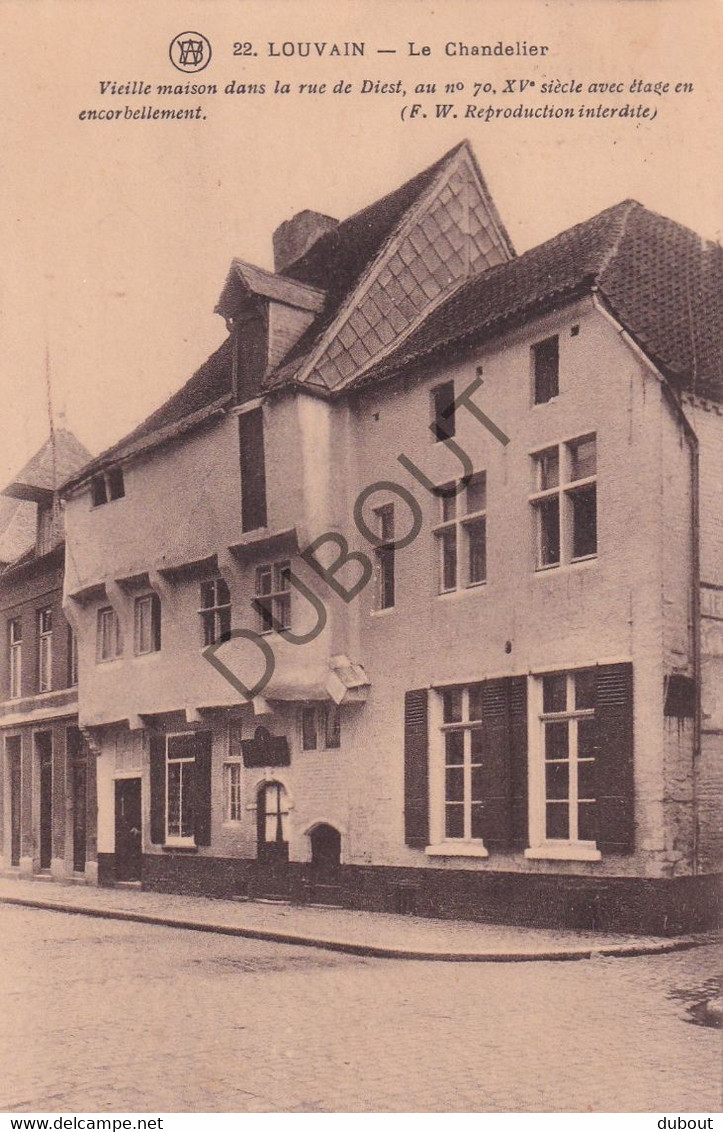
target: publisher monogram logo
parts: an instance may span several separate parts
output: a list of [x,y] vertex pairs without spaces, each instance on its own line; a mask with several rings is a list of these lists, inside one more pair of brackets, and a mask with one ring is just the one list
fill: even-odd
[[212,51],[209,40],[199,32],[186,31],[176,36],[170,44],[169,55],[172,63],[178,70],[188,73],[199,72],[207,67],[211,59]]

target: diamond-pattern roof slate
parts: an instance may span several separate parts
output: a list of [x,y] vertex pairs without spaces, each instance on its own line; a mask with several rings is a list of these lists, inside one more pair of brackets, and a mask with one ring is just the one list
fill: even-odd
[[498,265],[466,282],[430,314],[402,345],[361,376],[356,383],[382,379],[414,362],[441,358],[458,348],[481,343],[538,312],[550,310],[595,287],[607,306],[637,343],[679,390],[689,390],[720,400],[723,369],[723,250],[681,225],[648,210],[634,200],[627,200],[564,232],[506,264]]

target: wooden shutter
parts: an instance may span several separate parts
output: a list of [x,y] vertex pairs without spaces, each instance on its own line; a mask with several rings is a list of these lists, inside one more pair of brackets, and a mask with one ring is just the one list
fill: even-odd
[[527,677],[508,677],[510,786],[510,796],[511,848],[524,849],[529,846],[528,813],[528,725],[527,702]]
[[239,419],[242,519],[242,531],[249,531],[265,527],[267,522],[265,464],[262,408],[258,408],[240,415]]
[[508,681],[503,679],[485,681],[482,687],[483,783],[483,823],[481,832],[485,845],[488,849],[508,848],[510,841],[510,782],[508,704]]
[[482,703],[484,746],[484,815],[483,840],[488,849],[526,848],[529,844],[528,831],[527,681],[525,677],[510,677],[486,682],[483,686]]
[[428,733],[428,693],[426,689],[405,692],[404,721],[405,728],[404,743],[405,773],[405,841],[410,847],[423,848],[429,843]]
[[153,844],[163,844],[165,840],[166,794],[166,736],[161,734],[150,734],[150,839]]
[[211,844],[211,775],[212,753],[212,734],[208,731],[196,733],[196,748],[194,790],[194,827],[196,845],[206,846]]
[[596,753],[595,772],[598,808],[598,846],[603,853],[630,853],[634,847],[633,706],[632,664],[600,665],[596,670],[595,743]]

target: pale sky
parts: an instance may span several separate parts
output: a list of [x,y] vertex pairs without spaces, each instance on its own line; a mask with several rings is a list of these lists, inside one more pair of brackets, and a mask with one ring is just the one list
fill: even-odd
[[[54,410],[95,454],[122,436],[182,384],[226,335],[222,319],[212,313],[233,255],[271,267],[271,231],[304,207],[343,218],[399,185],[468,136],[518,253],[628,196],[714,239],[721,239],[721,89],[719,52],[723,6],[715,0],[405,0],[337,0],[333,5],[311,0],[198,1],[172,0],[0,0],[0,66],[3,205],[0,219],[1,481],[6,482],[48,435],[43,352],[50,346]],[[533,105],[649,105],[659,109],[656,121],[486,121],[464,117],[467,104],[490,105],[490,96],[471,97],[474,82],[492,82],[498,90],[508,78],[536,81],[646,81],[693,82],[692,94],[534,97]],[[293,83],[352,81],[352,95],[252,94],[160,99],[155,84],[175,82],[265,82],[268,89],[277,79]],[[202,122],[79,121],[80,110],[152,106],[196,107],[208,115]],[[212,63],[196,76],[181,75],[167,59],[172,37],[187,29],[202,32],[214,45]],[[364,41],[365,57],[268,58],[268,43]],[[501,42],[548,45],[544,58],[460,58],[445,55],[444,44]],[[148,96],[100,96],[99,80],[150,82]],[[403,83],[408,96],[358,94],[363,79]],[[435,103],[455,100],[456,119],[435,120]],[[400,110],[417,101],[429,116],[402,122]],[[233,57],[233,42],[252,42],[255,57]],[[414,95],[417,82],[438,84],[435,96]],[[410,57],[409,43],[433,48],[430,56]],[[466,91],[446,96],[444,83],[462,81]],[[517,106],[516,95],[492,104]]]

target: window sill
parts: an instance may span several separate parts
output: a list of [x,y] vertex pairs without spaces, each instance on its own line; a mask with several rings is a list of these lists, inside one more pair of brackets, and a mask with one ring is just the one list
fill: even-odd
[[569,562],[535,566],[534,575],[544,575],[552,571],[566,572],[579,566],[589,565],[597,561],[598,554],[573,559]]
[[386,616],[392,614],[395,610],[395,606],[391,606],[383,608],[370,610],[370,615],[373,617],[381,617]]
[[470,582],[453,589],[443,590],[439,590],[436,596],[440,598],[462,597],[471,591],[485,587],[488,583],[487,579],[477,582]]
[[488,858],[489,853],[482,842],[458,841],[449,841],[434,845],[430,845],[425,848],[426,855],[433,856]]
[[597,861],[603,859],[600,851],[592,846],[572,843],[562,843],[558,845],[546,845],[525,849],[524,854],[525,859],[554,860]]
[[162,851],[167,852],[196,853],[198,848],[195,843],[188,841],[181,841],[175,842],[171,840],[166,842],[162,845]]

